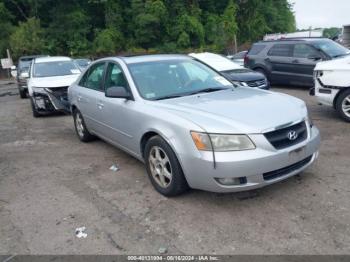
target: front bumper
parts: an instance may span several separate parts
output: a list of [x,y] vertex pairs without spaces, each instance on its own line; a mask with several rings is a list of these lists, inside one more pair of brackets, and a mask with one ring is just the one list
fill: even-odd
[[[236,192],[250,190],[260,188],[283,180],[299,173],[312,164],[318,156],[318,151],[320,144],[320,137],[319,130],[315,127],[311,127],[308,132],[308,138],[302,142],[298,144],[282,150],[276,150],[266,139],[263,134],[253,135],[249,135],[257,147],[255,150],[242,151],[236,152],[215,152],[216,166],[214,169],[212,152],[201,152],[201,157],[180,156],[182,164],[187,181],[190,187],[207,191],[223,193],[228,192]],[[218,182],[216,178],[238,178],[243,184],[235,185],[223,185]]]
[[315,86],[313,90],[313,93],[319,103],[323,105],[332,106],[333,108],[334,104],[334,101],[337,95],[342,88],[343,87],[327,86],[323,84],[321,79],[320,78],[316,78],[314,82],[315,82]]
[[68,100],[67,91],[68,87],[63,87],[61,88],[36,88],[31,92],[31,96],[33,100],[36,110],[40,113],[44,114],[56,112],[61,112],[70,113],[70,105]]

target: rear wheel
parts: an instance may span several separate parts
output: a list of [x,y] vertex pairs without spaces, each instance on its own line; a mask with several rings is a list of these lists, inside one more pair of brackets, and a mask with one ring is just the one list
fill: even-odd
[[256,68],[258,69],[253,70],[260,73],[264,75],[267,80],[270,81],[269,77],[267,73],[264,69],[260,68]]
[[73,116],[75,128],[77,134],[79,138],[82,142],[89,142],[95,139],[95,136],[90,133],[87,128],[85,122],[81,113],[78,109],[75,109],[73,112]]
[[337,111],[344,120],[350,122],[350,89],[348,89],[340,94],[336,101],[336,109]]
[[145,148],[145,152],[146,168],[150,179],[152,184],[156,190],[160,193],[165,196],[174,196],[179,195],[185,192],[189,188],[181,167],[179,162],[175,154],[171,148],[165,140],[158,136],[153,136],[147,143]]

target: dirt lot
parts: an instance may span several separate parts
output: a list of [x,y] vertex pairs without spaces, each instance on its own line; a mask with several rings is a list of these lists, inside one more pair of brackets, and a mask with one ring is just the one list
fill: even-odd
[[[316,163],[300,176],[248,194],[227,194],[223,195],[198,191],[192,191],[180,197],[168,199],[158,194],[152,187],[148,179],[143,165],[133,158],[100,140],[87,144],[80,143],[75,134],[71,116],[53,116],[36,119],[32,117],[29,101],[19,99],[15,85],[1,82],[0,87],[0,254],[156,254],[162,246],[171,254],[337,254],[350,254],[350,124],[343,122],[331,108],[319,106],[312,98],[308,97],[306,88],[280,88],[275,90],[296,96],[306,100],[316,125],[321,129],[322,141],[320,156]],[[87,239],[75,237],[75,228],[86,226]],[[113,172],[108,169],[114,162],[120,166],[120,172]]]

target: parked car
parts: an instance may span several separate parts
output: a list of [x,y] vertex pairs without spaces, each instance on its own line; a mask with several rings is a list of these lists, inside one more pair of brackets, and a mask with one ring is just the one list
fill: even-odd
[[271,84],[285,84],[309,86],[313,86],[313,72],[315,67],[318,62],[322,61],[335,59],[349,54],[350,50],[329,39],[323,38],[297,38],[295,39],[285,39],[273,41],[262,41],[254,44],[245,58],[245,66],[266,75]]
[[228,56],[229,59],[233,61],[233,62],[242,66],[244,66],[244,59],[248,52],[249,51],[243,51],[239,52],[231,56]]
[[34,117],[59,111],[70,112],[70,109],[67,94],[68,86],[72,84],[79,76],[81,72],[80,70],[71,58],[67,57],[44,57],[42,58],[35,58],[32,63],[29,80],[28,81],[28,88],[33,114]]
[[317,157],[320,140],[319,131],[311,122],[304,102],[294,97],[257,89],[237,87],[211,68],[187,56],[177,55],[152,55],[131,57],[110,57],[93,62],[74,84],[69,87],[68,94],[77,134],[81,141],[87,142],[97,136],[118,147],[145,163],[150,180],[157,191],[166,196],[171,196],[180,194],[189,188],[193,188],[217,192],[233,192],[259,188],[285,179],[299,173],[314,162]]
[[23,99],[27,97],[28,89],[27,84],[27,80],[29,77],[30,66],[32,62],[32,60],[38,57],[44,57],[41,55],[34,55],[32,56],[24,56],[19,58],[17,67],[15,66],[11,67],[11,71],[16,71],[17,86],[18,88],[20,97]]
[[76,59],[74,60],[80,69],[82,71],[86,69],[91,62],[91,60],[90,59],[80,58],[81,59]]
[[311,95],[315,95],[320,103],[324,105],[330,106],[336,109],[340,116],[346,121],[350,122],[350,54],[342,58],[331,60],[332,61],[319,62],[316,66],[314,74],[315,80],[315,88],[310,91]]
[[231,81],[234,85],[239,86],[250,87],[264,89],[269,89],[270,87],[269,83],[264,75],[258,72],[252,71],[254,70],[247,69],[233,62],[227,58],[223,56],[216,54],[205,52],[207,53],[193,53],[188,55],[207,65],[219,72]]

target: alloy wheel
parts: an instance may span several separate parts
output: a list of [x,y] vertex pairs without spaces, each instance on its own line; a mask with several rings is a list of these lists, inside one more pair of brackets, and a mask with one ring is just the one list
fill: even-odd
[[157,146],[153,146],[150,151],[149,157],[148,162],[149,160],[150,169],[152,176],[158,185],[162,187],[163,188],[167,188],[171,183],[173,177],[172,172],[171,164],[169,159],[167,155],[164,150]]
[[76,127],[78,134],[80,137],[84,137],[84,129],[82,117],[80,113],[76,113]]
[[348,97],[345,97],[342,103],[342,110],[346,116],[350,118],[350,95],[346,96]]

